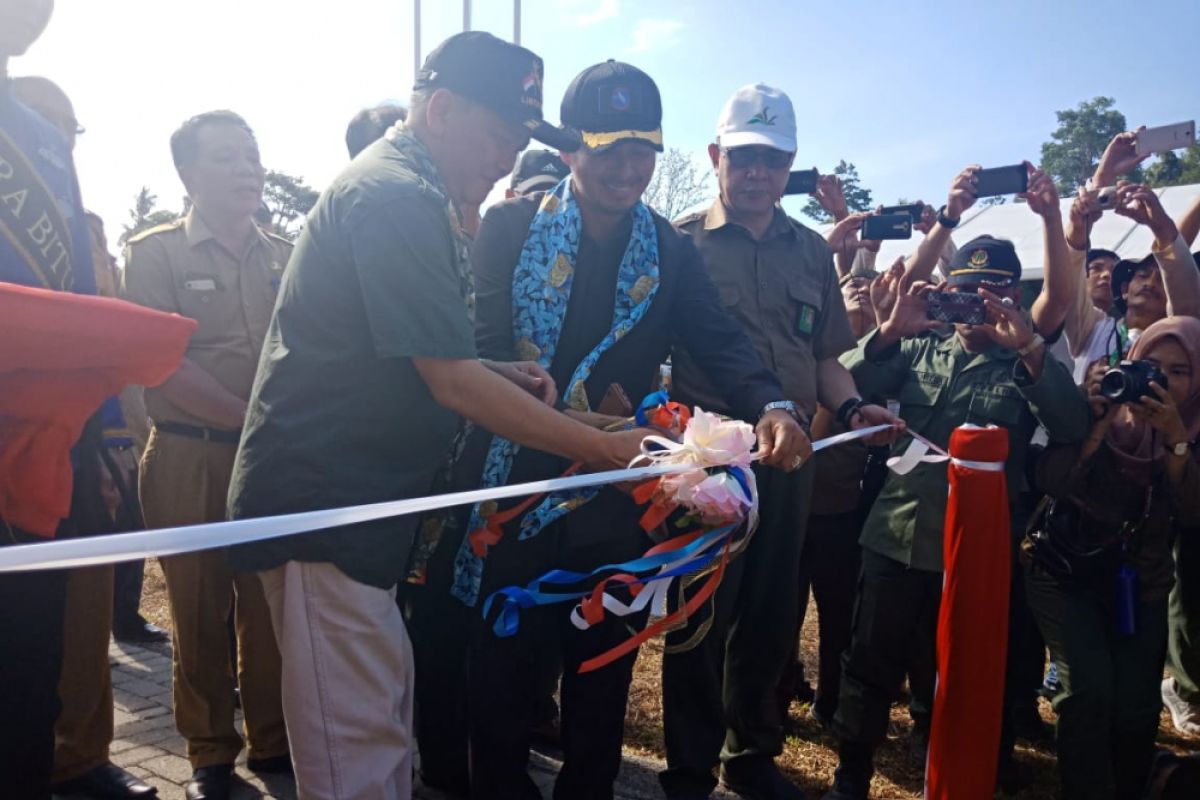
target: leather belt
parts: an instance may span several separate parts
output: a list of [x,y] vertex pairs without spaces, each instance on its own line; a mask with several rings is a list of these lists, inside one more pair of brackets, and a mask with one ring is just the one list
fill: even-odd
[[170,421],[161,421],[153,420],[153,424],[156,429],[163,432],[201,440],[225,443],[237,444],[241,436],[241,429],[230,430],[226,429],[218,429]]

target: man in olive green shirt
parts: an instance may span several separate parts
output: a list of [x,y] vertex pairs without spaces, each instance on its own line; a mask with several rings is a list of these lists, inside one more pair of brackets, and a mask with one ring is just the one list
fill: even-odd
[[[1086,435],[1090,413],[1066,366],[1047,354],[1045,344],[1018,308],[1020,267],[1012,242],[982,236],[965,245],[951,261],[949,291],[985,295],[988,321],[981,325],[956,324],[954,332],[935,332],[926,312],[931,285],[919,282],[899,298],[890,318],[843,359],[865,396],[897,397],[908,429],[945,448],[954,429],[964,424],[995,425],[1010,430],[1006,476],[1010,486],[1020,487],[1028,442],[1040,422],[1052,441],[1075,441]],[[863,549],[855,628],[846,661],[833,728],[840,741],[840,764],[827,800],[865,800],[871,778],[873,749],[886,735],[890,705],[902,678],[914,638],[933,640],[943,581],[943,528],[949,488],[944,463],[921,463],[906,474],[890,473],[860,537]],[[894,452],[904,452],[912,438],[902,435]]]

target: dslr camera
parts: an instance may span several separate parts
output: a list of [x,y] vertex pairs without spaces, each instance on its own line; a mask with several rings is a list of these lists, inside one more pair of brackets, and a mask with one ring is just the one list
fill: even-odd
[[1166,389],[1168,385],[1166,376],[1155,366],[1147,361],[1123,361],[1116,367],[1107,371],[1102,377],[1100,385],[1100,395],[1112,402],[1120,404],[1134,402],[1144,397],[1157,397],[1149,385],[1153,382]]

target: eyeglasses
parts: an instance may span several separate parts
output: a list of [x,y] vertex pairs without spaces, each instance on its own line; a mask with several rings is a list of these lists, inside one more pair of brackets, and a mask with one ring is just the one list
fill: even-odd
[[733,169],[748,169],[760,162],[770,170],[779,170],[789,168],[794,154],[772,148],[756,146],[745,146],[721,150]]

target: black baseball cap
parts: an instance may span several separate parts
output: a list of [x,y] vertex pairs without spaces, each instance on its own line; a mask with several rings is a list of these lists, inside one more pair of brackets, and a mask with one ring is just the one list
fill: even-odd
[[1143,266],[1153,266],[1157,269],[1157,261],[1152,253],[1140,259],[1123,259],[1117,262],[1112,271],[1110,282],[1110,288],[1113,298],[1113,306],[1124,315],[1127,305],[1123,296],[1123,286],[1131,281],[1136,271]]
[[487,107],[501,117],[526,127],[533,138],[559,150],[570,152],[578,148],[580,139],[571,132],[546,123],[543,117],[543,60],[533,52],[481,31],[468,31],[450,37],[429,54],[417,76],[413,89],[445,88]]
[[646,73],[635,67],[612,59],[585,69],[569,85],[563,98],[560,115],[563,126],[580,137],[583,145],[592,150],[603,150],[625,140],[643,141],[653,146],[658,152],[663,152],[661,96],[655,83]]
[[948,285],[988,285],[1004,288],[1010,287],[1020,280],[1022,268],[1014,246],[1011,241],[984,235],[971,240],[955,253],[949,264]]
[[521,195],[552,188],[569,174],[569,169],[556,152],[546,150],[535,149],[522,152],[513,171],[510,188],[516,194]]

